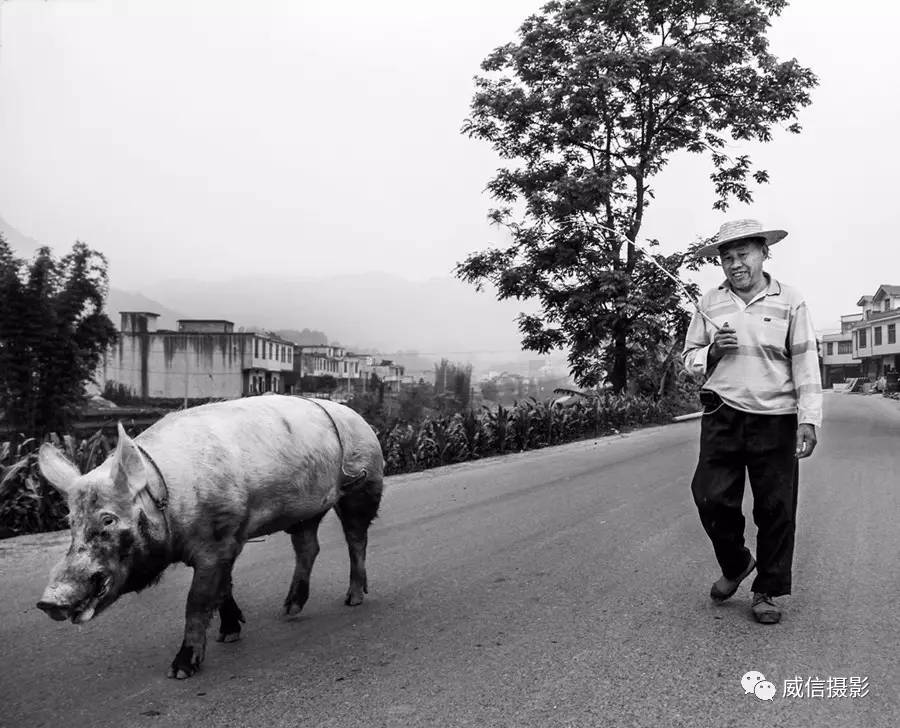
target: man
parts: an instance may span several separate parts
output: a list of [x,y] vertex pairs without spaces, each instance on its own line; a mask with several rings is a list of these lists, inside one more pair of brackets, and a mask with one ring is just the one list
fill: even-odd
[[[723,575],[712,586],[710,596],[718,602],[730,598],[755,567],[751,610],[756,620],[764,625],[780,622],[782,612],[774,597],[790,594],[797,502],[798,460],[810,456],[816,447],[816,429],[822,422],[822,399],[816,337],[807,306],[798,291],[777,281],[762,270],[771,247],[788,235],[784,230],[765,230],[757,220],[739,220],[723,223],[714,242],[696,251],[699,258],[718,254],[727,281],[703,297],[688,329],[683,357],[688,371],[706,378],[700,397],[704,406],[699,460],[691,488],[703,526],[711,541]],[[758,529],[756,559],[745,546],[742,506],[746,470],[754,497],[753,517]]]

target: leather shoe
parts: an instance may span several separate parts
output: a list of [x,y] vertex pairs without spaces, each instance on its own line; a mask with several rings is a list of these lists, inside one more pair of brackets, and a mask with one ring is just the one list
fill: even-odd
[[770,595],[762,593],[754,593],[751,608],[756,621],[762,624],[774,624],[780,621],[782,614],[781,610]]
[[734,579],[728,579],[724,575],[717,580],[712,586],[710,592],[711,598],[717,601],[722,601],[726,600],[735,594],[741,582],[756,568],[756,560],[751,556],[748,564],[744,571]]

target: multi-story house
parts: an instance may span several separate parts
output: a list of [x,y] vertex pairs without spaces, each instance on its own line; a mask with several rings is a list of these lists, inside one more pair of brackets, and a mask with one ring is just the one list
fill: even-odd
[[390,360],[374,359],[372,363],[364,368],[372,375],[373,373],[384,383],[387,390],[395,392],[400,391],[401,387],[404,383],[409,383],[405,377],[405,367]]
[[849,379],[861,376],[861,362],[853,355],[853,336],[852,329],[854,324],[863,318],[862,312],[841,316],[841,332],[824,334],[821,338],[821,347],[820,358],[822,369],[821,375],[823,387],[829,388],[836,383],[841,383]]
[[881,285],[874,295],[861,297],[857,303],[861,310],[861,318],[852,325],[852,353],[854,358],[860,360],[861,374],[875,380],[883,375],[893,375],[900,370],[900,342],[897,337],[897,329],[900,324],[900,285]]
[[293,373],[290,379],[291,390],[298,394],[302,389],[300,377],[319,377],[330,376],[338,380],[338,392],[351,393],[356,390],[365,388],[371,375],[372,355],[349,353],[342,347],[334,345],[295,345]]
[[293,344],[270,333],[235,332],[231,321],[203,319],[184,319],[177,321],[178,331],[157,329],[158,314],[150,312],[121,312],[121,328],[118,341],[105,356],[99,372],[97,383],[101,390],[110,387],[122,395],[141,400],[164,399],[181,399],[186,402],[201,399],[229,399],[256,393],[284,391],[284,375],[293,368]]
[[405,368],[389,360],[383,360],[369,354],[359,354],[348,352],[342,347],[334,345],[294,345],[294,364],[290,387],[295,393],[299,393],[301,386],[299,382],[300,378],[306,376],[318,377],[333,376],[338,382],[338,393],[367,388],[373,375],[383,382],[388,391],[399,391],[402,384],[412,384],[419,380],[405,375]]

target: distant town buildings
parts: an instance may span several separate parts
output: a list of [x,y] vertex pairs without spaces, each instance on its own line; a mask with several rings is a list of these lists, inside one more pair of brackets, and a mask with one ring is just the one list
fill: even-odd
[[841,329],[840,333],[826,334],[822,337],[822,371],[823,386],[827,387],[853,377],[865,377],[875,380],[883,376],[895,380],[900,368],[900,345],[897,338],[897,328],[900,323],[900,285],[881,284],[873,295],[864,295],[856,302],[861,311],[841,317]]
[[124,399],[143,400],[182,400],[229,399],[269,392],[302,394],[310,378],[332,377],[336,383],[335,397],[341,397],[368,386],[374,375],[384,384],[386,391],[399,391],[401,385],[420,381],[404,373],[404,367],[368,354],[356,354],[332,345],[300,346],[269,332],[235,332],[233,321],[212,319],[182,319],[177,321],[177,330],[159,329],[157,325],[158,313],[126,310],[121,313],[119,340],[104,357],[96,381],[100,390]]
[[400,386],[406,382],[404,368],[389,360],[379,359],[373,355],[348,352],[342,347],[334,345],[298,345],[294,344],[293,391],[298,394],[303,388],[302,377],[334,377],[338,383],[338,391],[350,392],[358,388],[367,389],[374,375],[385,385],[386,391],[399,391]]

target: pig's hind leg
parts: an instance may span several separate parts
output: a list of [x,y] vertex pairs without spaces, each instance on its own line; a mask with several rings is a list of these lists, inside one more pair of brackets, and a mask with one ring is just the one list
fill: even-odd
[[345,602],[347,606],[356,606],[362,604],[364,592],[368,594],[366,566],[366,555],[369,526],[377,515],[380,504],[383,488],[383,481],[379,478],[366,481],[341,497],[335,508],[343,527],[350,559],[350,580]]
[[295,567],[289,591],[284,603],[284,615],[298,615],[308,599],[310,575],[316,558],[320,549],[317,537],[317,531],[325,512],[312,518],[299,522],[285,531],[290,534],[295,554]]

